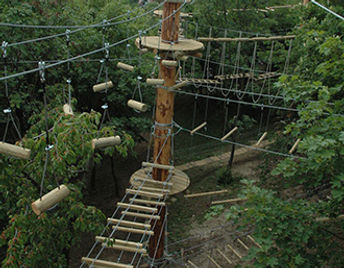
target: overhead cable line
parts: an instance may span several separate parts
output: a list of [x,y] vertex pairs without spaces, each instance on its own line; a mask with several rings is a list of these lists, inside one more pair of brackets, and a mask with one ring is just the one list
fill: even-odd
[[338,14],[333,11],[322,5],[316,1],[315,0],[311,0],[312,3],[318,6],[328,12],[340,19],[343,20],[344,20],[344,17]]

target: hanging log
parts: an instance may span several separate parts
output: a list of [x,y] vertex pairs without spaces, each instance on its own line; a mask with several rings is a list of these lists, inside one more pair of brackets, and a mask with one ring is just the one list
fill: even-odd
[[97,139],[93,139],[92,142],[92,146],[93,150],[100,149],[113,146],[119,145],[121,142],[121,138],[118,136],[112,136],[110,137],[106,137]]
[[67,115],[74,115],[72,108],[69,104],[64,104],[63,109],[64,114]]
[[153,208],[149,207],[136,205],[130,204],[119,202],[117,204],[118,207],[132,209],[130,210],[135,210],[143,212],[156,213],[157,213],[157,208]]
[[221,200],[217,201],[213,201],[212,200],[211,205],[215,205],[220,204],[228,203],[243,202],[248,200],[244,198],[233,198],[235,199]]
[[209,255],[207,255],[208,259],[218,268],[223,268]]
[[226,193],[229,191],[227,190],[218,190],[220,191],[205,192],[201,193],[189,194],[183,196],[186,198],[191,198],[205,196],[215,195],[219,194]]
[[164,206],[166,205],[165,202],[160,202],[149,200],[144,199],[130,198],[130,201],[134,203],[145,204],[159,206]]
[[178,66],[178,62],[173,60],[162,60],[162,65],[169,67],[176,67]]
[[107,81],[109,82],[106,82],[99,84],[93,86],[93,90],[94,92],[98,92],[102,91],[106,89],[109,89],[113,87],[113,85],[112,81]]
[[131,216],[139,218],[149,219],[154,220],[159,220],[160,218],[161,217],[157,215],[153,215],[141,213],[132,212],[128,211],[122,211],[121,214],[124,215]]
[[129,241],[117,239],[109,238],[108,237],[96,236],[95,240],[102,243],[106,243],[108,242],[120,245],[128,246],[136,248],[143,248],[143,244],[141,243]]
[[262,141],[263,141],[266,136],[267,136],[268,132],[264,132],[262,136],[260,138],[255,145],[258,146],[259,146]]
[[146,224],[138,222],[129,221],[123,220],[112,218],[108,218],[107,221],[112,224],[117,224],[128,227],[131,227],[145,229],[151,229],[151,225],[150,224]]
[[162,185],[172,187],[173,183],[162,181],[157,181],[152,179],[139,177],[135,177],[135,180],[147,182],[159,185]]
[[146,112],[148,109],[148,105],[144,104],[145,103],[140,102],[130,99],[127,104],[129,107],[137,110],[141,112]]
[[134,233],[139,234],[155,235],[154,234],[154,232],[149,230],[135,229],[135,228],[119,227],[113,226],[113,229],[115,229],[119,231],[126,232]]
[[62,200],[67,197],[70,193],[69,189],[64,185],[60,185],[60,187],[58,187],[48,193],[41,198],[32,203],[32,209],[36,215],[38,215],[52,207]]
[[300,138],[298,139],[297,140],[292,147],[289,152],[289,154],[292,154],[296,149],[298,145],[301,140]]
[[0,153],[8,155],[14,157],[22,159],[27,160],[30,158],[31,150],[18,146],[3,142],[0,142]]
[[147,84],[150,85],[164,85],[164,82],[166,82],[162,79],[157,79],[147,78],[146,81]]
[[130,265],[118,263],[107,261],[95,259],[84,257],[82,257],[81,261],[86,263],[89,264],[93,264],[94,267],[111,268],[132,268],[135,266],[131,265]]
[[159,164],[146,162],[142,162],[142,167],[148,167],[160,169],[171,170],[175,169],[174,168],[174,166],[167,165],[163,165]]
[[230,244],[227,244],[227,246],[237,257],[241,259],[242,257],[239,252],[234,249]]
[[134,70],[134,66],[133,66],[120,62],[117,63],[117,68],[118,68],[128,71],[133,72]]
[[221,250],[217,248],[218,253],[230,264],[234,263],[221,251]]
[[126,189],[126,193],[135,195],[136,193],[138,196],[142,196],[155,198],[159,199],[163,198],[163,194],[157,193],[148,192],[139,190],[130,189]]
[[193,135],[193,134],[207,125],[207,122],[205,122],[203,123],[194,129],[190,131],[190,134]]
[[224,136],[221,138],[221,141],[224,141],[225,140],[235,132],[238,130],[238,127],[236,127],[234,128]]

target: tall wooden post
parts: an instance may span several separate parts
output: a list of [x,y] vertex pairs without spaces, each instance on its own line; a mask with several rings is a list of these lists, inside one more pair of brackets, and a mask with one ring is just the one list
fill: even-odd
[[303,0],[303,5],[307,5],[308,4],[310,0]]
[[[157,94],[156,101],[154,142],[153,161],[158,164],[169,165],[171,158],[171,140],[174,109],[174,93],[162,88],[157,88]],[[173,15],[172,14],[180,8],[181,3],[169,2],[168,1],[164,4],[163,13],[163,19],[161,31],[161,38],[162,42],[171,43],[178,43],[180,11]],[[155,258],[155,260],[161,260],[164,256],[164,241],[165,237],[164,232],[164,223],[166,211],[164,207],[159,207],[158,212],[161,208],[160,219],[156,223],[152,222],[153,227],[155,223],[154,233],[149,242],[149,254],[150,258]],[[165,66],[160,61],[160,68],[159,77],[165,81],[164,86],[169,87],[175,85],[176,79],[176,70],[177,69]],[[153,179],[160,181],[166,181],[168,174],[168,170],[153,168]],[[172,54],[166,52],[166,53],[160,55],[161,61],[168,58],[168,56]],[[154,265],[154,267],[158,267],[160,265]]]

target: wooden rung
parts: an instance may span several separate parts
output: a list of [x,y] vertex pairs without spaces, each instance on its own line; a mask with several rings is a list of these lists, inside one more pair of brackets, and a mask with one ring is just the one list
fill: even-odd
[[142,162],[142,167],[148,167],[161,169],[172,170],[174,169],[174,166],[166,165],[159,164],[146,162]]
[[27,160],[30,158],[31,150],[7,143],[3,142],[0,142],[0,153],[4,154],[18,158],[22,159]]
[[247,238],[251,240],[257,247],[262,248],[255,240],[251,235],[247,235]]
[[264,132],[262,136],[260,138],[255,145],[258,146],[259,146],[262,141],[263,141],[266,136],[267,136],[268,132]]
[[344,219],[344,215],[340,215],[338,216],[333,218],[327,217],[319,217],[314,220],[317,222],[328,222],[337,220],[341,220]]
[[221,141],[224,141],[225,140],[235,132],[238,130],[238,127],[236,127],[234,128],[224,136],[221,138]]
[[63,109],[64,114],[67,115],[74,115],[71,105],[68,104],[64,104]]
[[102,243],[102,246],[109,248],[110,248],[123,251],[130,252],[136,252],[142,254],[146,254],[147,252],[147,250],[143,248],[136,248],[128,246],[120,245],[116,244],[112,244]]
[[242,257],[239,252],[234,249],[230,244],[227,244],[227,246],[237,257],[241,259]]
[[124,264],[107,261],[90,258],[82,257],[81,261],[86,263],[89,264],[93,264],[98,267],[115,268],[133,268],[133,265]]
[[149,207],[136,205],[130,204],[119,202],[117,204],[118,207],[127,208],[132,209],[130,210],[135,210],[145,212],[153,213],[157,213],[157,208],[153,208]]
[[154,235],[154,232],[150,230],[145,230],[132,228],[116,226],[113,226],[113,229],[117,229],[119,231],[134,233],[139,234],[143,234]]
[[169,60],[162,60],[162,65],[169,67],[176,67],[178,66],[178,62],[177,61]]
[[189,260],[187,261],[192,267],[197,268],[198,268],[198,266],[194,264],[194,263]]
[[127,211],[122,211],[121,214],[129,216],[133,216],[134,217],[147,219],[158,220],[160,219],[160,216],[156,215],[145,214],[143,213],[139,213]]
[[159,199],[163,198],[163,194],[157,193],[148,192],[144,191],[131,189],[127,189],[126,192],[126,193],[135,195],[136,193],[139,196],[151,197]]
[[171,191],[169,189],[165,189],[152,187],[140,186],[132,186],[137,189],[140,187],[141,190],[146,191],[153,192],[157,192],[165,194],[167,194]]
[[166,205],[165,202],[159,202],[150,200],[140,199],[134,198],[130,198],[130,201],[135,202],[133,203],[146,204],[160,206],[164,206]]
[[249,248],[242,240],[238,238],[237,241],[247,250],[249,250]]
[[164,85],[164,80],[162,79],[157,79],[147,78],[146,83],[150,85]]
[[60,185],[60,186],[54,189],[48,193],[43,196],[39,199],[32,203],[32,209],[36,215],[40,215],[43,212],[54,206],[56,204],[61,201],[65,198],[70,194],[70,191],[67,186],[63,185]]
[[180,82],[171,87],[168,88],[168,90],[176,90],[183,87],[188,85],[190,82],[188,81],[184,81]]
[[220,204],[228,203],[243,202],[248,200],[245,198],[233,198],[235,199],[220,200],[216,201],[212,201],[211,204],[211,205],[215,205]]
[[151,229],[151,225],[150,224],[146,224],[137,222],[123,220],[112,218],[108,218],[107,221],[112,224],[118,224],[124,226],[138,228],[147,229]]
[[134,70],[134,66],[133,66],[120,62],[117,63],[117,68],[118,68],[128,71],[133,72]]
[[298,139],[297,140],[292,147],[289,152],[289,154],[292,154],[296,149],[298,145],[301,140],[300,138]]
[[193,134],[207,125],[207,122],[205,122],[203,123],[194,129],[190,131],[190,134],[193,135]]
[[220,191],[205,192],[201,193],[189,194],[183,196],[186,198],[190,198],[197,197],[206,196],[219,194],[226,193],[229,191],[227,190],[218,190]]
[[115,239],[106,237],[96,236],[95,240],[99,242],[104,243],[108,241],[109,241],[114,244],[122,245],[130,247],[139,248],[143,248],[143,244],[141,243],[129,241],[119,239]]
[[94,92],[98,92],[102,91],[106,89],[109,89],[113,87],[113,85],[112,81],[107,81],[109,82],[106,82],[99,84],[93,86],[93,90]]
[[121,143],[121,139],[120,136],[113,136],[109,137],[106,137],[97,139],[93,139],[92,142],[92,147],[94,149],[92,150],[105,148],[118,145]]
[[163,185],[170,186],[170,188],[173,184],[174,183],[159,181],[155,180],[146,178],[139,177],[135,177],[134,180],[137,180],[146,182],[153,183],[159,185]]
[[146,112],[148,109],[148,105],[141,102],[136,101],[132,99],[130,99],[127,104],[129,107],[137,110],[142,112]]
[[208,259],[218,268],[223,268],[209,255],[207,255]]
[[217,248],[218,253],[230,264],[234,263],[221,251],[221,250]]

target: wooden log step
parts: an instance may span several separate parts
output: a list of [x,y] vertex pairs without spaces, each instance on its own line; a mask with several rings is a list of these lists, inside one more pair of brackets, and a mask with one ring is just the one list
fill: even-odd
[[225,140],[235,132],[238,130],[238,127],[234,127],[233,129],[220,139],[222,140],[220,141],[224,141]]
[[133,66],[120,62],[117,63],[117,68],[118,68],[128,71],[133,72],[134,70],[134,66]]
[[171,191],[169,189],[165,189],[152,187],[140,186],[142,187],[138,186],[132,186],[137,189],[140,187],[140,189],[144,191],[157,192],[165,194],[167,194]]
[[109,89],[113,87],[113,82],[111,81],[107,81],[109,82],[106,82],[99,84],[93,86],[93,90],[94,92],[98,92],[102,91],[106,89]]
[[142,167],[148,167],[161,169],[172,170],[174,169],[174,166],[166,165],[159,164],[146,162],[142,162]]
[[162,79],[157,79],[147,78],[146,81],[147,84],[152,85],[164,85],[164,80]]
[[241,259],[242,257],[240,253],[236,250],[229,244],[227,244],[227,246],[237,257]]
[[221,250],[217,248],[218,253],[230,264],[234,263],[221,251]]
[[127,103],[128,107],[135,109],[142,112],[146,112],[148,109],[148,105],[144,103],[130,99]]
[[127,208],[132,209],[130,210],[135,210],[145,212],[153,213],[157,213],[157,208],[153,208],[149,207],[136,205],[130,204],[119,202],[117,204],[118,207]]
[[64,114],[67,115],[74,115],[71,105],[68,104],[64,104],[63,109]]
[[298,139],[297,140],[292,147],[289,152],[289,154],[292,154],[296,149],[301,140],[300,138]]
[[0,153],[15,157],[21,159],[27,160],[30,158],[31,150],[7,143],[3,142],[0,142]]
[[145,214],[143,213],[139,213],[127,211],[122,211],[121,214],[124,215],[131,216],[139,218],[149,219],[158,220],[160,219],[160,216],[156,215]]
[[207,122],[205,122],[203,123],[194,129],[190,131],[190,134],[193,135],[193,134],[207,125]]
[[266,136],[267,136],[268,132],[264,132],[262,136],[260,138],[255,145],[255,146],[259,146],[262,141],[263,141]]
[[146,204],[160,206],[164,206],[166,205],[165,202],[159,202],[150,200],[140,199],[134,198],[130,198],[130,201],[134,202],[132,203]]
[[249,250],[249,248],[239,237],[237,240],[240,244],[242,246],[247,250]]
[[143,234],[154,235],[154,232],[150,230],[135,229],[135,228],[122,227],[118,226],[119,227],[113,226],[113,229],[117,229],[118,231],[134,233],[139,234]]
[[247,235],[247,238],[251,240],[257,247],[262,248],[260,244],[259,245],[251,235]]
[[143,254],[146,254],[147,252],[147,250],[143,248],[138,248],[130,247],[122,245],[112,244],[102,243],[102,246],[109,248],[118,250],[122,251],[131,252],[135,252]]
[[151,229],[151,225],[150,224],[146,224],[138,222],[129,221],[116,219],[114,218],[108,218],[107,221],[112,224],[118,224],[124,226],[138,228],[147,229]]
[[136,193],[138,196],[142,196],[155,198],[159,199],[163,198],[163,194],[157,193],[148,192],[139,190],[130,189],[126,189],[126,193],[135,195]]
[[119,239],[109,238],[108,237],[96,236],[95,240],[102,243],[107,243],[105,242],[109,241],[114,244],[122,245],[130,247],[139,248],[143,248],[143,244],[141,243],[130,241],[123,240]]
[[155,184],[160,185],[172,186],[173,184],[174,183],[159,181],[155,180],[141,177],[136,177],[133,179],[140,181],[148,182],[151,183]]
[[117,263],[108,261],[100,260],[96,259],[98,260],[92,258],[82,257],[81,261],[86,263],[90,265],[91,264],[95,265],[93,266],[108,268],[131,268],[135,267],[133,265]]
[[223,268],[209,255],[207,256],[210,261],[218,268]]
[[188,194],[183,196],[186,198],[200,197],[203,196],[215,195],[219,194],[226,193],[229,191],[227,190],[219,190],[219,191],[203,192],[202,193]]
[[105,148],[118,145],[121,143],[121,139],[120,136],[110,136],[112,137],[107,137],[95,139],[92,140],[92,147],[94,149],[92,150]]

